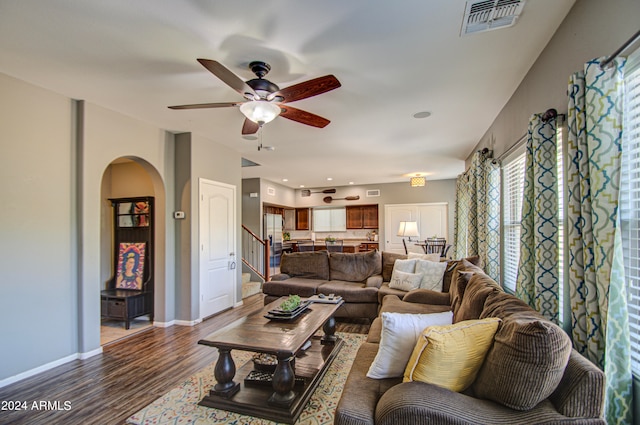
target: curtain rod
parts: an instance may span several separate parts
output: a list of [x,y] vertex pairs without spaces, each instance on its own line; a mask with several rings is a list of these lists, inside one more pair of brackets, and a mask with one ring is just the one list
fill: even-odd
[[[563,123],[565,116],[564,114],[558,114],[556,109],[551,108],[541,115],[541,119],[544,123],[554,118],[558,119],[558,125],[561,125]],[[525,141],[527,135],[526,133],[519,138],[508,148],[504,152],[494,159],[494,161],[500,161],[511,153],[517,148]]]
[[603,69],[607,68],[616,57],[617,57],[640,37],[640,30],[639,30],[619,48],[606,59],[600,63],[600,68]]

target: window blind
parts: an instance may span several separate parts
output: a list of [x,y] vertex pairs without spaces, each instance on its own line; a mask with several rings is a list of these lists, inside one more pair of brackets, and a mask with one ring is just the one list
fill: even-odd
[[524,180],[525,160],[525,153],[524,146],[504,160],[502,170],[503,196],[502,205],[503,221],[502,242],[502,284],[505,289],[515,292],[518,269],[520,246],[521,216]]
[[627,73],[625,77],[625,97],[623,131],[623,156],[621,170],[620,201],[620,214],[624,256],[625,272],[627,283],[628,308],[631,342],[631,363],[634,374],[640,377],[640,68],[627,65]]

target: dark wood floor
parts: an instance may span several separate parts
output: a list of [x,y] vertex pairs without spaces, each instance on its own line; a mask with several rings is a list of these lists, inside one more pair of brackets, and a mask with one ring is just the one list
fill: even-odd
[[[219,314],[193,327],[175,326],[167,328],[153,328],[120,341],[105,346],[102,354],[83,361],[76,360],[0,389],[0,402],[18,402],[26,402],[27,410],[21,411],[0,410],[0,424],[17,424],[34,425],[39,424],[90,425],[123,424],[127,418],[217,359],[217,350],[197,344],[198,340],[236,320],[260,309],[263,305],[263,296],[259,294],[245,299],[243,305]],[[338,321],[337,330],[342,332],[367,333],[370,327],[366,321]],[[41,401],[49,402],[48,406],[42,405],[42,410],[38,410]]]

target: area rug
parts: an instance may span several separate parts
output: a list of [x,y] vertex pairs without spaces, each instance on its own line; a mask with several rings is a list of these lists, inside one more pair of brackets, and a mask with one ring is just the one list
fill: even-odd
[[[215,385],[214,370],[214,362],[171,391],[127,419],[127,424],[142,425],[163,425],[167,424],[180,425],[228,424],[237,425],[261,425],[276,424],[276,422],[217,409],[200,406],[197,404],[209,391]],[[344,340],[344,344],[295,424],[308,425],[332,424],[336,407],[341,396],[343,387],[358,349],[367,335],[346,333],[336,333]],[[232,351],[232,355],[236,364],[241,365],[250,360],[252,353],[237,351]]]

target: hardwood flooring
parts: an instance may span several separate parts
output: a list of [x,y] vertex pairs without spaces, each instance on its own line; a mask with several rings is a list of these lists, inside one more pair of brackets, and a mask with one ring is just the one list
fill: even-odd
[[[258,294],[245,299],[243,305],[212,317],[193,327],[174,326],[167,328],[153,328],[103,347],[103,353],[86,360],[76,360],[0,389],[0,400],[5,408],[9,402],[20,402],[24,410],[0,410],[0,424],[49,425],[53,424],[74,425],[90,425],[123,424],[127,418],[217,359],[217,350],[197,344],[198,340],[238,319],[258,310],[263,306],[263,294]],[[368,334],[369,325],[367,320],[352,320],[337,322],[337,331]]]

